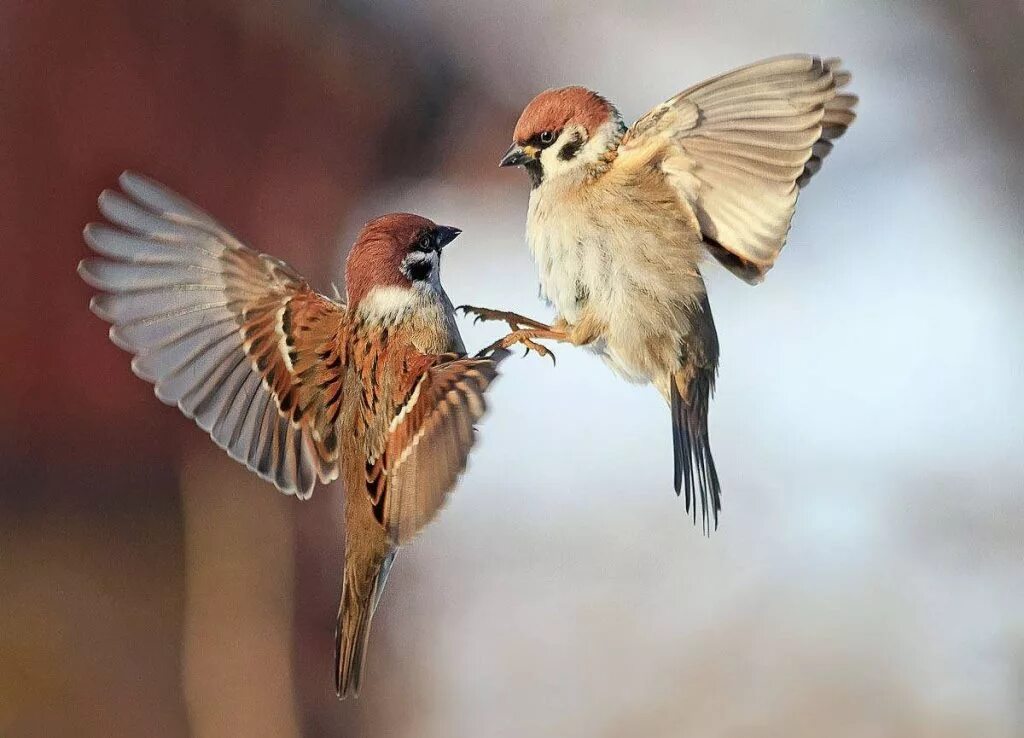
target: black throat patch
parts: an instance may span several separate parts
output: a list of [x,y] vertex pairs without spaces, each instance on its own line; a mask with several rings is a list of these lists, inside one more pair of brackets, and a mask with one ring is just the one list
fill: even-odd
[[524,168],[529,176],[531,184],[531,189],[535,189],[541,184],[543,177],[543,170],[542,165],[538,158],[525,163]]

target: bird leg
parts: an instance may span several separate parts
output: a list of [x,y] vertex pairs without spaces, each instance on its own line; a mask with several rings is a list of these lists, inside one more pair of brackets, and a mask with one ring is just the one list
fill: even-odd
[[513,312],[483,308],[467,305],[456,307],[468,316],[472,314],[475,322],[503,321],[510,327],[511,333],[480,351],[477,356],[488,354],[497,349],[506,349],[515,344],[522,344],[526,350],[524,355],[533,350],[539,355],[550,357],[555,364],[556,360],[553,352],[544,346],[535,342],[534,338],[548,338],[556,340],[568,340],[564,332],[551,326]]
[[467,314],[472,313],[477,316],[474,322],[491,320],[504,321],[510,326],[512,332],[479,352],[478,357],[498,349],[506,349],[515,344],[525,345],[527,355],[531,349],[541,356],[549,356],[555,364],[556,358],[551,350],[537,343],[534,339],[547,339],[579,346],[587,345],[601,337],[606,329],[604,323],[590,311],[586,312],[578,323],[570,323],[559,316],[550,326],[511,312],[479,308],[461,305],[460,309]]
[[516,344],[522,344],[526,349],[524,355],[528,354],[531,350],[535,351],[538,355],[550,357],[553,363],[556,363],[556,358],[553,352],[543,345],[536,343],[534,339],[547,339],[559,341],[568,341],[569,337],[565,332],[548,327],[542,328],[516,328],[509,334],[488,346],[478,353],[478,357],[499,349],[506,349]]
[[474,315],[473,323],[495,321],[504,321],[513,332],[526,328],[542,330],[549,330],[553,327],[513,312],[483,308],[467,305],[457,306],[456,311],[462,310],[466,316]]

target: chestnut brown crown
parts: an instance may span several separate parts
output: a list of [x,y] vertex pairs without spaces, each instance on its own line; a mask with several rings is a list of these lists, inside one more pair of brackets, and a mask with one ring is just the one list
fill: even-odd
[[372,288],[380,286],[410,287],[412,282],[402,269],[403,262],[412,251],[439,251],[462,232],[454,227],[438,225],[425,217],[409,213],[393,213],[378,217],[368,222],[360,232],[348,256],[346,266],[346,282],[349,305],[356,305]]
[[598,127],[612,119],[615,114],[615,108],[608,100],[595,92],[581,86],[572,86],[547,90],[537,95],[524,109],[516,125],[513,136],[514,142],[522,146],[548,132],[555,135],[569,124],[581,125],[587,132],[588,136],[592,136]]

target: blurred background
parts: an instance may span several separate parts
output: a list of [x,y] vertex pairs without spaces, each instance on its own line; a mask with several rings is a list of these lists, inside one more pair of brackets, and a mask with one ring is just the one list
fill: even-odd
[[[1024,212],[1024,8],[1018,0],[773,3],[578,0],[477,3],[316,0],[172,0],[168,2],[9,0],[0,4],[0,332],[5,346],[0,401],[0,736],[788,736],[1024,736]],[[606,93],[630,120],[696,80],[763,57],[795,50],[843,56],[861,97],[860,117],[802,198],[787,249],[763,286],[751,289],[714,265],[707,271],[724,357],[710,427],[725,494],[722,527],[705,539],[672,492],[669,416],[654,390],[625,385],[589,354],[562,347],[557,370],[536,357],[508,362],[467,472],[444,515],[399,557],[374,625],[362,697],[338,703],[330,673],[343,548],[340,489],[319,488],[308,503],[286,498],[232,462],[189,422],[158,402],[87,308],[90,291],[75,275],[83,224],[98,217],[94,197],[127,167],[152,175],[202,205],[253,247],[283,257],[323,289],[338,280],[348,244],[366,218],[406,208],[465,229],[445,258],[444,280],[452,299],[546,316],[522,233],[529,187],[523,173],[496,169],[521,106],[544,87],[580,82]],[[463,323],[468,346],[482,346],[501,329]]]

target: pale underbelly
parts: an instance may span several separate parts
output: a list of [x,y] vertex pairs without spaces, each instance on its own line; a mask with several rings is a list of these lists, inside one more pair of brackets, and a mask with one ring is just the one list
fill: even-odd
[[567,233],[534,229],[535,239],[531,239],[531,249],[539,268],[542,295],[570,325],[593,319],[603,328],[602,335],[585,348],[597,355],[618,375],[630,383],[667,385],[667,376],[680,367],[679,340],[684,330],[678,297],[665,285],[664,275],[645,272],[646,265],[634,259],[622,263],[623,248],[605,249],[609,234],[590,223],[590,228],[574,237]]
[[[579,324],[586,317],[595,318],[604,328],[602,335],[582,347],[587,351],[600,357],[613,372],[630,383],[646,384],[671,371],[678,360],[672,351],[666,352],[664,347],[675,342],[666,334],[663,340],[651,339],[657,331],[643,317],[656,317],[652,310],[666,310],[667,306],[638,305],[627,297],[614,293],[614,286],[609,284],[612,275],[587,278],[582,271],[566,278],[566,272],[553,282],[542,282],[542,291],[545,298],[557,311],[558,315],[571,325]],[[659,324],[666,322],[665,316],[657,316]]]

